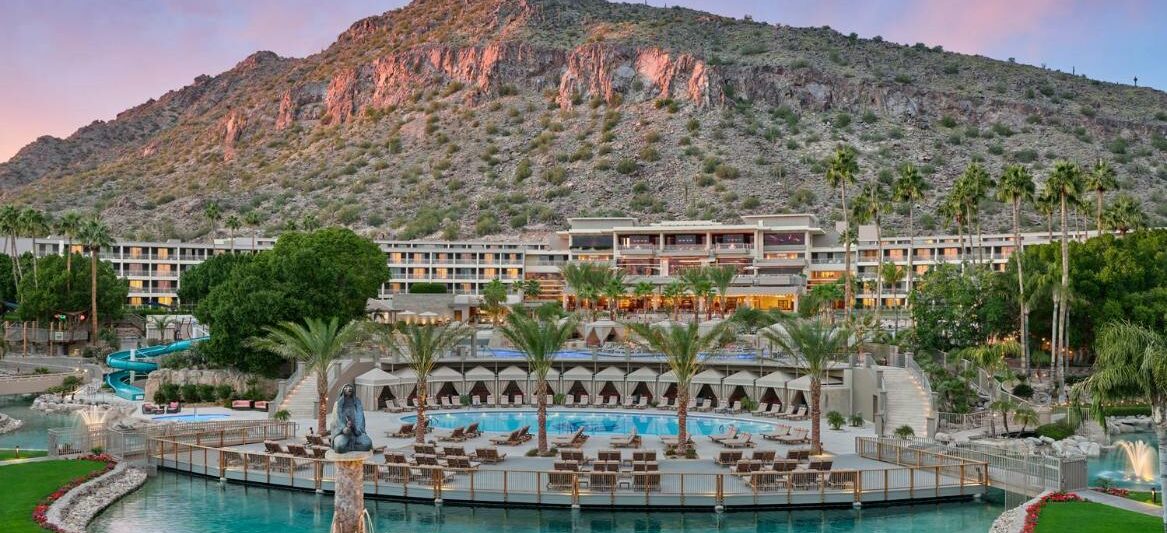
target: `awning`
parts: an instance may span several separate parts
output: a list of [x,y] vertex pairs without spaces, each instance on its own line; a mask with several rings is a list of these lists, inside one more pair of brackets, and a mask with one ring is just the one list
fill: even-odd
[[562,373],[562,378],[566,380],[574,380],[589,381],[593,379],[593,373],[585,368],[580,366],[575,366]]
[[758,378],[754,384],[758,387],[769,387],[780,388],[785,387],[787,383],[795,377],[783,371],[775,371]]
[[356,385],[372,386],[376,387],[393,385],[399,383],[401,379],[398,375],[387,372],[378,367],[358,376],[355,380]]
[[429,382],[454,382],[463,381],[463,377],[461,373],[448,367],[439,367],[431,372],[429,378]]
[[481,366],[477,366],[466,371],[465,376],[465,380],[469,382],[472,381],[492,381],[496,378],[494,372]]
[[608,367],[595,374],[595,381],[623,381],[625,378],[625,373],[621,370],[615,367]]
[[754,387],[757,376],[752,372],[742,370],[744,371],[739,371],[727,377],[723,381],[724,384],[730,386],[741,386]]
[[516,366],[509,366],[498,372],[498,378],[508,380],[526,380],[529,374],[524,370]]
[[[791,390],[809,391],[810,389],[811,381],[810,376],[803,376],[789,382],[787,386]],[[829,378],[821,383],[825,386],[830,385],[839,385],[843,383],[842,380]]]
[[711,368],[703,371],[694,376],[692,382],[699,384],[707,384],[720,385],[725,376],[723,373]]

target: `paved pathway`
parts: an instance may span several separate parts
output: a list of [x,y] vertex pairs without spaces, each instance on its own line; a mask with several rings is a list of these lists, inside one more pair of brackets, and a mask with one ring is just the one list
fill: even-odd
[[1162,507],[1100,492],[1092,490],[1082,490],[1074,493],[1085,500],[1104,504],[1113,507],[1157,517],[1162,516]]

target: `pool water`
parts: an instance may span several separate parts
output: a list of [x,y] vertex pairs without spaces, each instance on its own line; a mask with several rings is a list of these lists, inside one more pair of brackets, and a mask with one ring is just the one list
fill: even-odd
[[231,417],[227,414],[176,414],[174,415],[170,415],[156,416],[152,417],[153,420],[167,422],[200,422],[214,420],[218,420]]
[[[1087,460],[1088,480],[1091,485],[1098,485],[1100,476],[1105,475],[1111,481],[1114,486],[1125,488],[1147,490],[1152,483],[1127,480],[1123,479],[1128,468],[1126,454],[1121,450],[1116,448],[1097,458],[1091,458]],[[1113,435],[1111,440],[1115,445],[1120,441],[1136,442],[1142,440],[1153,447],[1157,447],[1157,437],[1152,431],[1148,433],[1129,433]],[[1152,461],[1157,471],[1158,465],[1157,455]]]
[[[640,435],[673,435],[677,434],[678,424],[675,414],[630,413],[595,411],[553,410],[548,412],[548,431],[552,433],[569,433],[583,427],[588,434],[628,434],[634,427]],[[514,411],[484,410],[476,409],[430,415],[429,421],[432,427],[450,429],[478,422],[480,430],[490,432],[509,432],[525,426],[536,427],[538,414],[533,410]],[[743,432],[758,434],[775,430],[775,425],[768,422],[689,414],[686,426],[691,434],[701,436],[724,433],[729,425],[733,425]],[[416,416],[408,416],[401,419],[406,422],[416,421]]]
[[78,424],[78,417],[75,413],[53,414],[48,414],[30,409],[35,396],[29,395],[8,395],[0,397],[0,411],[14,418],[24,421],[23,426],[18,430],[0,435],[0,448],[12,448],[18,446],[25,449],[46,449],[48,445],[48,432],[49,428],[72,427]]
[[[377,533],[423,532],[430,533],[542,533],[591,532],[619,533],[788,532],[907,532],[984,533],[1004,507],[991,496],[984,502],[975,502],[823,511],[709,512],[691,513],[625,511],[621,512],[485,508],[428,505],[366,500]],[[163,471],[138,490],[108,508],[88,527],[91,533],[135,533],[159,531],[170,533],[243,533],[329,532],[332,511],[332,496],[228,484],[220,485],[217,481]]]

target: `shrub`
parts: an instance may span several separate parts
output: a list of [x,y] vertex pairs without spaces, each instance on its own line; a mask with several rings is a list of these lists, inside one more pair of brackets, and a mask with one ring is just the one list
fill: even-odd
[[837,114],[833,123],[834,127],[839,128],[845,128],[850,125],[851,120],[851,116],[845,112]]
[[181,386],[181,397],[183,402],[194,403],[200,401],[199,389],[198,385],[190,383],[192,384],[185,384]]
[[290,411],[282,409],[274,413],[273,418],[278,421],[285,422],[290,420],[291,416]]
[[1069,437],[1074,434],[1074,429],[1065,422],[1059,421],[1059,422],[1043,425],[1036,428],[1035,433],[1039,436],[1048,437],[1055,440],[1062,440]]
[[1012,394],[1018,397],[1027,399],[1032,398],[1034,392],[1033,388],[1029,385],[1025,383],[1020,383],[1012,388]]
[[623,158],[616,164],[616,168],[617,172],[621,173],[626,175],[631,174],[637,170],[638,166],[636,162],[629,158]]
[[1104,408],[1104,415],[1108,417],[1141,416],[1151,416],[1151,407],[1148,405],[1115,405],[1113,406],[1108,406]]
[[864,419],[862,415],[858,413],[856,413],[849,418],[849,422],[852,427],[862,427],[864,424]]
[[415,283],[410,286],[408,292],[411,294],[443,294],[447,292],[447,288],[445,284],[441,283],[427,282],[418,282],[420,283]]
[[216,389],[214,385],[208,384],[198,384],[197,387],[199,398],[203,401],[211,402],[215,400],[216,396]]
[[840,412],[836,411],[829,411],[826,415],[826,419],[831,428],[835,430],[840,430],[842,426],[846,423],[846,418]]
[[940,119],[939,123],[942,127],[949,128],[954,128],[957,124],[956,119],[950,116],[946,115]]
[[216,391],[215,397],[221,400],[231,400],[235,395],[235,393],[232,386],[228,384],[222,384],[216,387]]
[[722,163],[716,166],[713,173],[720,179],[732,180],[740,176],[740,172],[736,167]]
[[906,439],[915,435],[914,430],[911,426],[907,425],[902,425],[894,430],[894,435],[899,438]]

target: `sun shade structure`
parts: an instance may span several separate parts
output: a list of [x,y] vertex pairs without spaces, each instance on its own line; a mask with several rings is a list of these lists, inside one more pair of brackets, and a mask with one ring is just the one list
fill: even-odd
[[363,404],[372,408],[375,406],[380,407],[378,400],[385,388],[394,386],[400,382],[400,378],[395,374],[387,372],[378,367],[376,367],[357,377],[354,381],[357,395],[361,400]]
[[653,399],[658,396],[657,385],[657,380],[659,373],[647,367],[642,367],[630,373],[625,377],[626,383],[626,393],[635,396],[641,396],[646,395]]

